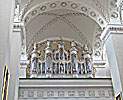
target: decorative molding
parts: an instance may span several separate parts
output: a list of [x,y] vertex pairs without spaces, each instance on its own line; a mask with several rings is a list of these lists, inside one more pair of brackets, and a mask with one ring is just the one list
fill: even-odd
[[[65,79],[67,80],[63,79],[59,79],[61,80],[55,79],[57,80],[53,79],[41,79],[43,78],[39,79],[41,78],[37,79],[33,79],[29,78],[31,79],[20,79],[19,84],[19,86],[24,88],[25,87],[38,87],[42,88],[47,87],[47,88],[56,87],[54,88],[62,87],[60,88],[72,87],[74,88],[79,87],[86,88],[86,87],[90,88],[94,87],[96,88],[103,87],[107,87],[111,88],[112,86],[111,80],[109,79],[101,78],[103,79],[83,79],[85,80],[81,79]],[[74,85],[73,83],[74,81]],[[44,80],[46,81],[43,81]]]
[[78,90],[78,94],[80,97],[84,97],[85,95],[85,91],[83,90],[79,91]]
[[[102,40],[100,38],[102,31],[103,31],[100,26],[97,26],[95,29],[95,33],[94,31],[95,35],[94,33],[93,46],[93,59],[96,60],[105,60],[103,58],[104,44]],[[98,62],[97,63],[98,65]]]
[[28,60],[21,60],[20,63],[20,65],[28,65],[29,64]]
[[110,0],[109,3],[109,11],[110,23],[113,24],[120,24],[121,22],[120,14],[120,10],[117,4],[117,0]]
[[23,28],[23,23],[17,22],[15,23],[14,23],[13,27],[13,31],[17,32],[15,31],[20,32],[21,32]]
[[47,91],[47,97],[54,97],[54,91]]
[[68,9],[76,11],[82,13],[87,16],[91,18],[93,20],[97,22],[101,27],[105,27],[107,23],[105,20],[106,20],[106,19],[102,17],[100,13],[93,8],[89,7],[87,4],[83,4],[79,2],[75,1],[63,1],[65,2],[61,1],[63,2],[59,1],[55,1],[53,2],[48,2],[42,3],[38,5],[37,5],[28,11],[26,14],[24,13],[20,15],[21,20],[24,20],[25,25],[27,24],[34,18],[38,15],[44,12],[47,12],[52,10],[61,9]]
[[104,79],[106,78],[98,79],[33,79],[29,78],[31,79],[19,79],[19,100],[26,99],[28,100],[33,99],[46,99],[53,98],[51,99],[64,98],[77,98],[75,99],[81,98],[79,99],[86,98],[103,98],[105,100],[109,100],[109,98],[113,98],[114,96],[113,87],[111,81],[111,79]]
[[34,91],[28,90],[27,96],[30,97],[34,97]]
[[71,97],[75,97],[75,91],[68,91],[68,96]]
[[111,24],[107,25],[107,27],[105,29],[102,33],[100,38],[102,38],[100,39],[106,41],[108,38],[110,34],[122,34],[123,32],[123,25],[117,24]]
[[[105,97],[105,90],[98,90],[98,93],[100,97]],[[111,96],[111,95],[110,94],[110,96]]]
[[58,91],[58,97],[64,97],[65,93],[64,95],[64,91]]
[[43,91],[37,91],[37,97],[39,98],[43,97]]
[[33,0],[28,0],[26,4],[24,6],[19,15],[19,19],[23,19],[22,18],[26,12],[28,7],[31,3]]
[[106,19],[107,23],[111,22],[110,21],[109,15],[107,13],[104,7],[104,4],[103,6],[99,0],[93,0],[95,4],[95,6],[97,6],[100,10],[100,11],[105,19]]
[[39,99],[43,98],[41,99],[46,98],[55,98],[53,99],[60,98],[104,98],[105,100],[109,100],[109,98],[113,98],[114,97],[113,90],[112,88],[105,88],[107,87],[103,88],[102,87],[98,88],[80,88],[82,87],[78,88],[59,88],[61,87],[55,88],[34,88],[36,87],[30,88],[26,88],[28,87],[22,88],[20,86],[19,91],[19,100],[22,99],[37,99],[41,98]]
[[88,93],[89,97],[95,97],[95,90],[89,90]]

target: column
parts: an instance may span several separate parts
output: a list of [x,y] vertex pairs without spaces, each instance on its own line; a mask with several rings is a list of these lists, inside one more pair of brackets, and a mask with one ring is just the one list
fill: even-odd
[[123,94],[123,26],[121,25],[108,25],[103,32],[101,36],[101,39],[104,40],[106,47],[107,54],[108,58],[110,71],[112,79],[113,86],[114,90],[115,96],[120,92],[122,92]]
[[[13,32],[10,37],[11,48],[10,57],[10,67],[9,65],[10,75],[9,85],[8,96],[8,100],[18,100],[18,94],[19,80],[19,74],[20,64],[21,50],[21,31],[20,27],[19,23],[16,23],[16,26],[14,23],[15,28],[14,28]],[[15,27],[18,26],[19,26],[19,27]]]
[[10,48],[8,47],[10,47],[9,42],[9,38],[10,38],[9,36],[12,32],[13,22],[14,10],[15,4],[15,0],[0,0],[0,100],[1,100],[2,96],[2,87],[3,73],[3,69],[6,63],[7,66],[9,66]]

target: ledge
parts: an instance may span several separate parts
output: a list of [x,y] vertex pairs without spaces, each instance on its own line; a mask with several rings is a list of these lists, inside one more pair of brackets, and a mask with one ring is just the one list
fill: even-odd
[[109,35],[114,33],[117,34],[115,33],[120,34],[122,34],[123,32],[123,25],[119,24],[109,24],[109,26],[108,24],[102,33],[100,38],[102,38],[100,39],[106,41],[108,39]]
[[93,61],[94,65],[105,65],[106,64],[106,60],[95,60]]
[[46,79],[36,78],[20,78],[19,81],[19,87],[84,87],[82,88],[87,87],[98,87],[96,88],[100,87],[98,88],[103,87],[108,87],[106,88],[111,87],[112,87],[112,85],[111,78],[75,78],[69,79],[71,78],[58,79],[60,78],[53,79],[49,78],[51,79],[44,78]]

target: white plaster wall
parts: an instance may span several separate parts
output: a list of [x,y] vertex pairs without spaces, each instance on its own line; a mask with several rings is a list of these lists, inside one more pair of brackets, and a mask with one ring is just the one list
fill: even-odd
[[116,55],[117,62],[118,64],[118,69],[120,74],[119,78],[120,77],[121,82],[122,86],[122,91],[123,89],[123,32],[120,34],[117,33],[112,35],[113,43],[114,43],[114,47]]
[[96,67],[95,79],[96,78],[106,78],[107,77],[106,72],[106,67]]
[[[116,50],[120,49],[123,50],[122,45],[119,44],[123,43],[121,41],[123,40],[121,40],[123,37],[122,36],[118,36],[118,38],[117,35],[119,34],[115,35],[117,38],[116,39],[113,35],[115,34],[110,34],[110,35],[106,42],[106,46],[108,58],[109,62],[111,75],[112,79],[113,86],[115,94],[116,95],[120,92],[122,91],[122,87],[121,82],[122,78],[121,80],[122,76],[121,78],[122,73],[121,75],[122,71],[122,64],[120,66],[119,61],[121,61],[121,63],[122,63],[121,59],[123,58],[121,55],[123,54],[119,52],[119,54]],[[115,42],[117,41],[117,46]],[[119,45],[119,47],[115,47],[118,46]]]
[[3,73],[3,69],[6,63],[8,66],[9,68],[10,49],[10,47],[9,40],[10,42],[10,37],[9,37],[12,32],[13,22],[13,18],[14,12],[13,14],[15,4],[14,3],[15,0],[0,0],[0,90],[1,88],[0,93],[0,100],[1,98],[2,83]]
[[24,66],[21,65],[20,67],[19,78],[26,78],[26,67],[28,66],[22,65]]

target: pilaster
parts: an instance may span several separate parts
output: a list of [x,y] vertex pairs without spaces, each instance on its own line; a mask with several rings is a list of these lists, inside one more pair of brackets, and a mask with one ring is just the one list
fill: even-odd
[[10,55],[10,68],[9,66],[10,74],[10,81],[8,93],[8,100],[17,100],[18,98],[18,93],[19,79],[19,72],[20,64],[21,50],[21,27],[20,23],[14,23],[14,28],[13,32],[10,37],[11,50]]
[[123,90],[123,71],[122,73],[123,69],[123,26],[118,24],[119,25],[108,25],[103,32],[101,36],[101,39],[104,40],[106,47],[108,58],[110,69],[112,80],[114,90],[115,94],[115,96],[120,92],[122,92]]
[[9,68],[10,49],[10,43],[9,45],[10,37],[11,32],[12,34],[13,22],[14,12],[15,4],[15,0],[0,0],[0,75],[1,73],[0,78],[0,100],[1,100],[2,93],[2,89],[3,73],[3,69],[6,64]]

